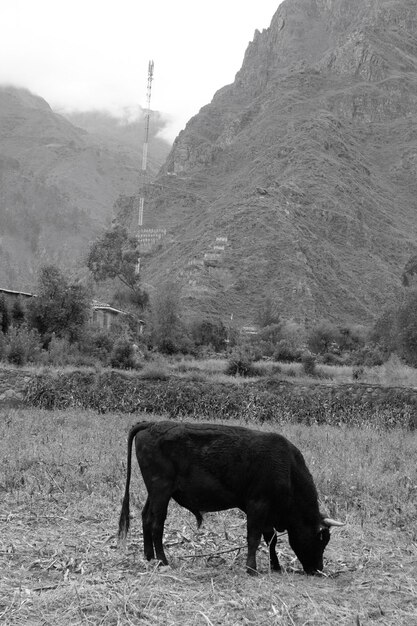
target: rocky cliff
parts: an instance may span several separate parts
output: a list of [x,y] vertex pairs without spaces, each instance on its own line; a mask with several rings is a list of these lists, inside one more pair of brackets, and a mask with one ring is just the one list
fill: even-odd
[[310,322],[324,317],[340,321],[369,321],[398,295],[402,266],[416,247],[417,219],[417,0],[285,0],[278,8],[269,28],[255,34],[233,83],[219,90],[178,136],[155,184],[148,189],[145,226],[168,228],[165,242],[145,265],[146,279],[155,283],[171,272],[181,279],[190,309],[250,321],[265,295],[279,301],[283,315]]

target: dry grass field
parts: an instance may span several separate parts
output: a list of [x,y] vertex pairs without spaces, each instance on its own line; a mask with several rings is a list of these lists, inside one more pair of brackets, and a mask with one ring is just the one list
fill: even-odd
[[[171,504],[164,537],[171,566],[159,568],[143,560],[139,509],[133,506],[135,514],[125,550],[117,548],[116,533],[125,476],[127,428],[140,417],[77,411],[3,410],[0,414],[0,623],[7,625],[125,624],[174,625],[349,625],[417,625],[417,476],[416,472],[417,434],[398,430],[387,433],[366,429],[287,425],[280,431],[301,448],[314,476],[324,507],[330,515],[347,521],[346,527],[335,529],[325,555],[325,577],[304,576],[284,535],[278,541],[283,574],[270,573],[266,550],[262,546],[258,559],[260,574],[254,578],[245,574],[245,518],[237,510],[207,515],[203,527],[197,532],[194,518],[185,510]],[[136,466],[132,481],[133,503],[139,506],[144,502],[144,487]]]

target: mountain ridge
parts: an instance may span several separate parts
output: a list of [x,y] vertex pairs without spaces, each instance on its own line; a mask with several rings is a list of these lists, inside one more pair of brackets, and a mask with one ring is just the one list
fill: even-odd
[[[148,187],[145,226],[166,227],[169,232],[161,249],[145,262],[145,279],[155,285],[171,272],[182,282],[188,309],[207,315],[235,316],[245,323],[253,320],[262,301],[267,295],[278,301],[283,314],[308,324],[325,317],[341,322],[372,321],[384,306],[394,302],[400,293],[401,270],[416,246],[417,148],[417,6],[415,0],[352,0],[287,0],[279,6],[268,29],[256,32],[233,83],[218,90],[210,103],[192,118],[174,141],[173,147],[153,186]],[[206,266],[203,256],[214,249],[216,237],[228,237],[217,267]]]

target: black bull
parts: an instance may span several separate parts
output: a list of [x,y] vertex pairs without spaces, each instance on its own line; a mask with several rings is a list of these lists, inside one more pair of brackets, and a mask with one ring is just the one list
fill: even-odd
[[129,490],[131,474],[132,441],[135,437],[136,454],[148,494],[142,513],[144,552],[148,560],[155,558],[167,565],[163,544],[163,531],[169,502],[171,498],[194,514],[200,527],[203,512],[239,508],[247,514],[247,569],[250,574],[256,572],[256,552],[262,536],[269,546],[271,569],[281,570],[275,549],[276,541],[275,530],[281,532],[287,530],[290,545],[308,574],[323,570],[323,553],[330,537],[329,527],[344,525],[320,514],[316,488],[301,452],[285,438],[278,434],[225,425],[164,421],[160,422],[140,422],[131,428],[128,438],[127,474],[125,492],[119,522],[119,539],[124,540],[129,528]]

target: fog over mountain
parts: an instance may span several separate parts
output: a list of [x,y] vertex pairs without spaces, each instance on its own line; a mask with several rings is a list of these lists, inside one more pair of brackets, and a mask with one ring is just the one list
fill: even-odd
[[[113,218],[113,203],[122,194],[134,194],[138,189],[144,126],[143,121],[118,120],[104,113],[92,112],[63,116],[54,112],[46,101],[26,90],[3,85],[0,89],[0,230],[0,283],[3,288],[33,290],[40,264],[54,263],[70,272],[82,264],[85,253],[91,242]],[[154,136],[163,123],[156,114],[151,140],[152,157],[149,161],[149,176],[156,173],[168,152],[170,145]]]

